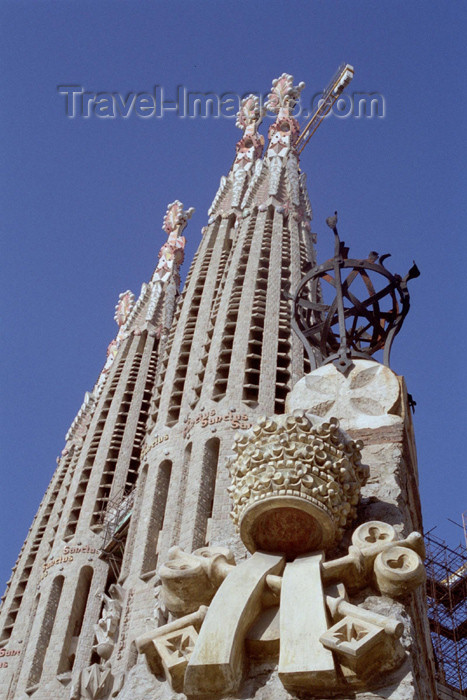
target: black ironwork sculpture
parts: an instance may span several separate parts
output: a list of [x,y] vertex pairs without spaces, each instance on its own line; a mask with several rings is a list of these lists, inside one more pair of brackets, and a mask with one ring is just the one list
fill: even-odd
[[[392,342],[399,331],[410,306],[407,284],[409,280],[418,277],[420,273],[415,263],[404,278],[392,273],[383,265],[390,254],[380,256],[373,250],[365,260],[348,259],[348,248],[340,241],[337,229],[337,211],[334,216],[327,218],[327,224],[334,231],[335,245],[334,257],[309,271],[301,281],[296,292],[292,297],[293,307],[292,327],[303,343],[313,367],[319,355],[318,365],[333,362],[338,370],[345,374],[353,367],[352,358],[371,359],[376,352],[384,348],[383,363],[388,366]],[[357,286],[364,290],[366,298],[360,300]],[[330,291],[331,297],[326,304]]]

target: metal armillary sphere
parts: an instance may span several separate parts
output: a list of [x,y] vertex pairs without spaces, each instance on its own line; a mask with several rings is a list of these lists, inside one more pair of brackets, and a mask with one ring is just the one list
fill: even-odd
[[[335,237],[335,252],[334,257],[309,271],[301,281],[296,292],[292,297],[294,308],[292,326],[304,345],[313,367],[318,353],[321,357],[319,364],[334,363],[337,369],[345,374],[353,367],[352,358],[371,359],[376,352],[384,348],[383,363],[388,366],[392,342],[399,331],[410,306],[407,284],[409,280],[418,277],[420,273],[415,263],[404,278],[391,273],[383,264],[389,253],[380,257],[377,252],[371,252],[366,260],[348,259],[348,248],[340,241],[337,229],[337,212],[326,220]],[[325,303],[331,291],[331,303]]]

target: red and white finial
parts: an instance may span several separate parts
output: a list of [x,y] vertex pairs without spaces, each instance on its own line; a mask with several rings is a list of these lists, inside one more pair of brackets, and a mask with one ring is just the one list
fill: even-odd
[[159,252],[159,260],[154,273],[152,280],[166,281],[170,276],[182,264],[184,257],[184,249],[186,240],[182,233],[194,212],[194,208],[184,209],[183,205],[179,200],[175,200],[173,203],[169,204],[164,218],[163,229],[168,235],[168,241],[164,243]]
[[278,78],[272,81],[272,88],[265,106],[267,110],[277,114],[279,118],[284,117],[289,117],[291,111],[295,106],[300,97],[301,91],[305,88],[305,83],[301,82],[296,86],[293,85],[293,76],[285,73]]
[[188,210],[184,210],[183,205],[179,200],[175,200],[173,203],[169,204],[163,222],[163,230],[171,237],[179,237],[186,226],[188,219],[190,219],[194,212],[194,208],[189,208]]
[[236,126],[244,131],[244,136],[255,134],[261,122],[266,110],[261,104],[258,96],[251,94],[242,100],[239,111],[237,114]]

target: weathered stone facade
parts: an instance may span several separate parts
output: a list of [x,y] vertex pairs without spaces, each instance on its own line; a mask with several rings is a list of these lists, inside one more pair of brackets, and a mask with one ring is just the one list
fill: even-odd
[[[381,640],[380,616],[394,620],[401,641],[381,656],[388,668],[361,681],[362,662],[344,672],[328,646],[313,638],[335,685],[329,690],[313,684],[320,663],[308,673],[303,690],[279,651],[292,646],[303,617],[287,591],[296,591],[295,579],[302,579],[303,596],[320,595],[323,633],[329,622],[321,580],[339,558],[347,555],[353,528],[373,520],[393,527],[399,540],[421,530],[415,446],[403,380],[376,363],[357,367],[348,380],[311,366],[297,337],[292,333],[290,301],[283,291],[297,286],[308,264],[315,264],[310,203],[294,146],[300,128],[289,112],[303,85],[294,87],[290,76],[282,76],[272,90],[269,107],[277,114],[265,155],[261,157],[264,140],[257,132],[263,114],[254,98],[246,99],[237,124],[244,131],[231,172],[222,180],[182,293],[177,292],[184,245],[182,232],[191,214],[177,201],[169,207],[163,226],[169,237],[153,276],[136,301],[128,291],[121,295],[115,316],[121,330],[109,347],[107,364],[67,435],[67,443],[8,584],[0,616],[0,643],[7,666],[0,667],[0,697],[6,700],[95,699],[142,700],[172,698],[201,693],[206,673],[202,640],[218,608],[226,623],[217,643],[219,650],[236,650],[225,674],[246,698],[320,697],[418,699],[435,697],[431,653],[422,593],[402,589],[364,579],[353,590],[351,577],[345,582],[352,594],[350,607]],[[313,426],[335,416],[361,455],[361,464],[342,476],[342,486],[358,472],[360,481],[348,505],[330,506],[322,527],[336,516],[336,533],[321,542],[313,539],[300,551],[300,532],[290,558],[313,551],[304,575],[277,553],[257,552],[251,557],[230,516],[228,457],[232,459],[234,436],[259,424],[261,416],[276,417],[299,410]],[[215,679],[204,697],[238,697],[237,691]],[[245,599],[232,604],[248,575],[255,582]],[[318,485],[310,483],[309,501],[319,500]],[[181,574],[185,569],[196,570],[196,583]],[[330,476],[325,498],[334,498]],[[322,546],[326,556],[313,552]]]

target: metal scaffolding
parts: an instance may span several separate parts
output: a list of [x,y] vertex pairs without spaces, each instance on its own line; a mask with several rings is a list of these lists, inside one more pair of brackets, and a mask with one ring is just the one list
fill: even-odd
[[427,554],[426,561],[428,614],[436,664],[437,680],[442,684],[467,696],[467,552],[465,547],[460,545],[456,548],[451,548],[443,541],[430,533],[425,536]]

